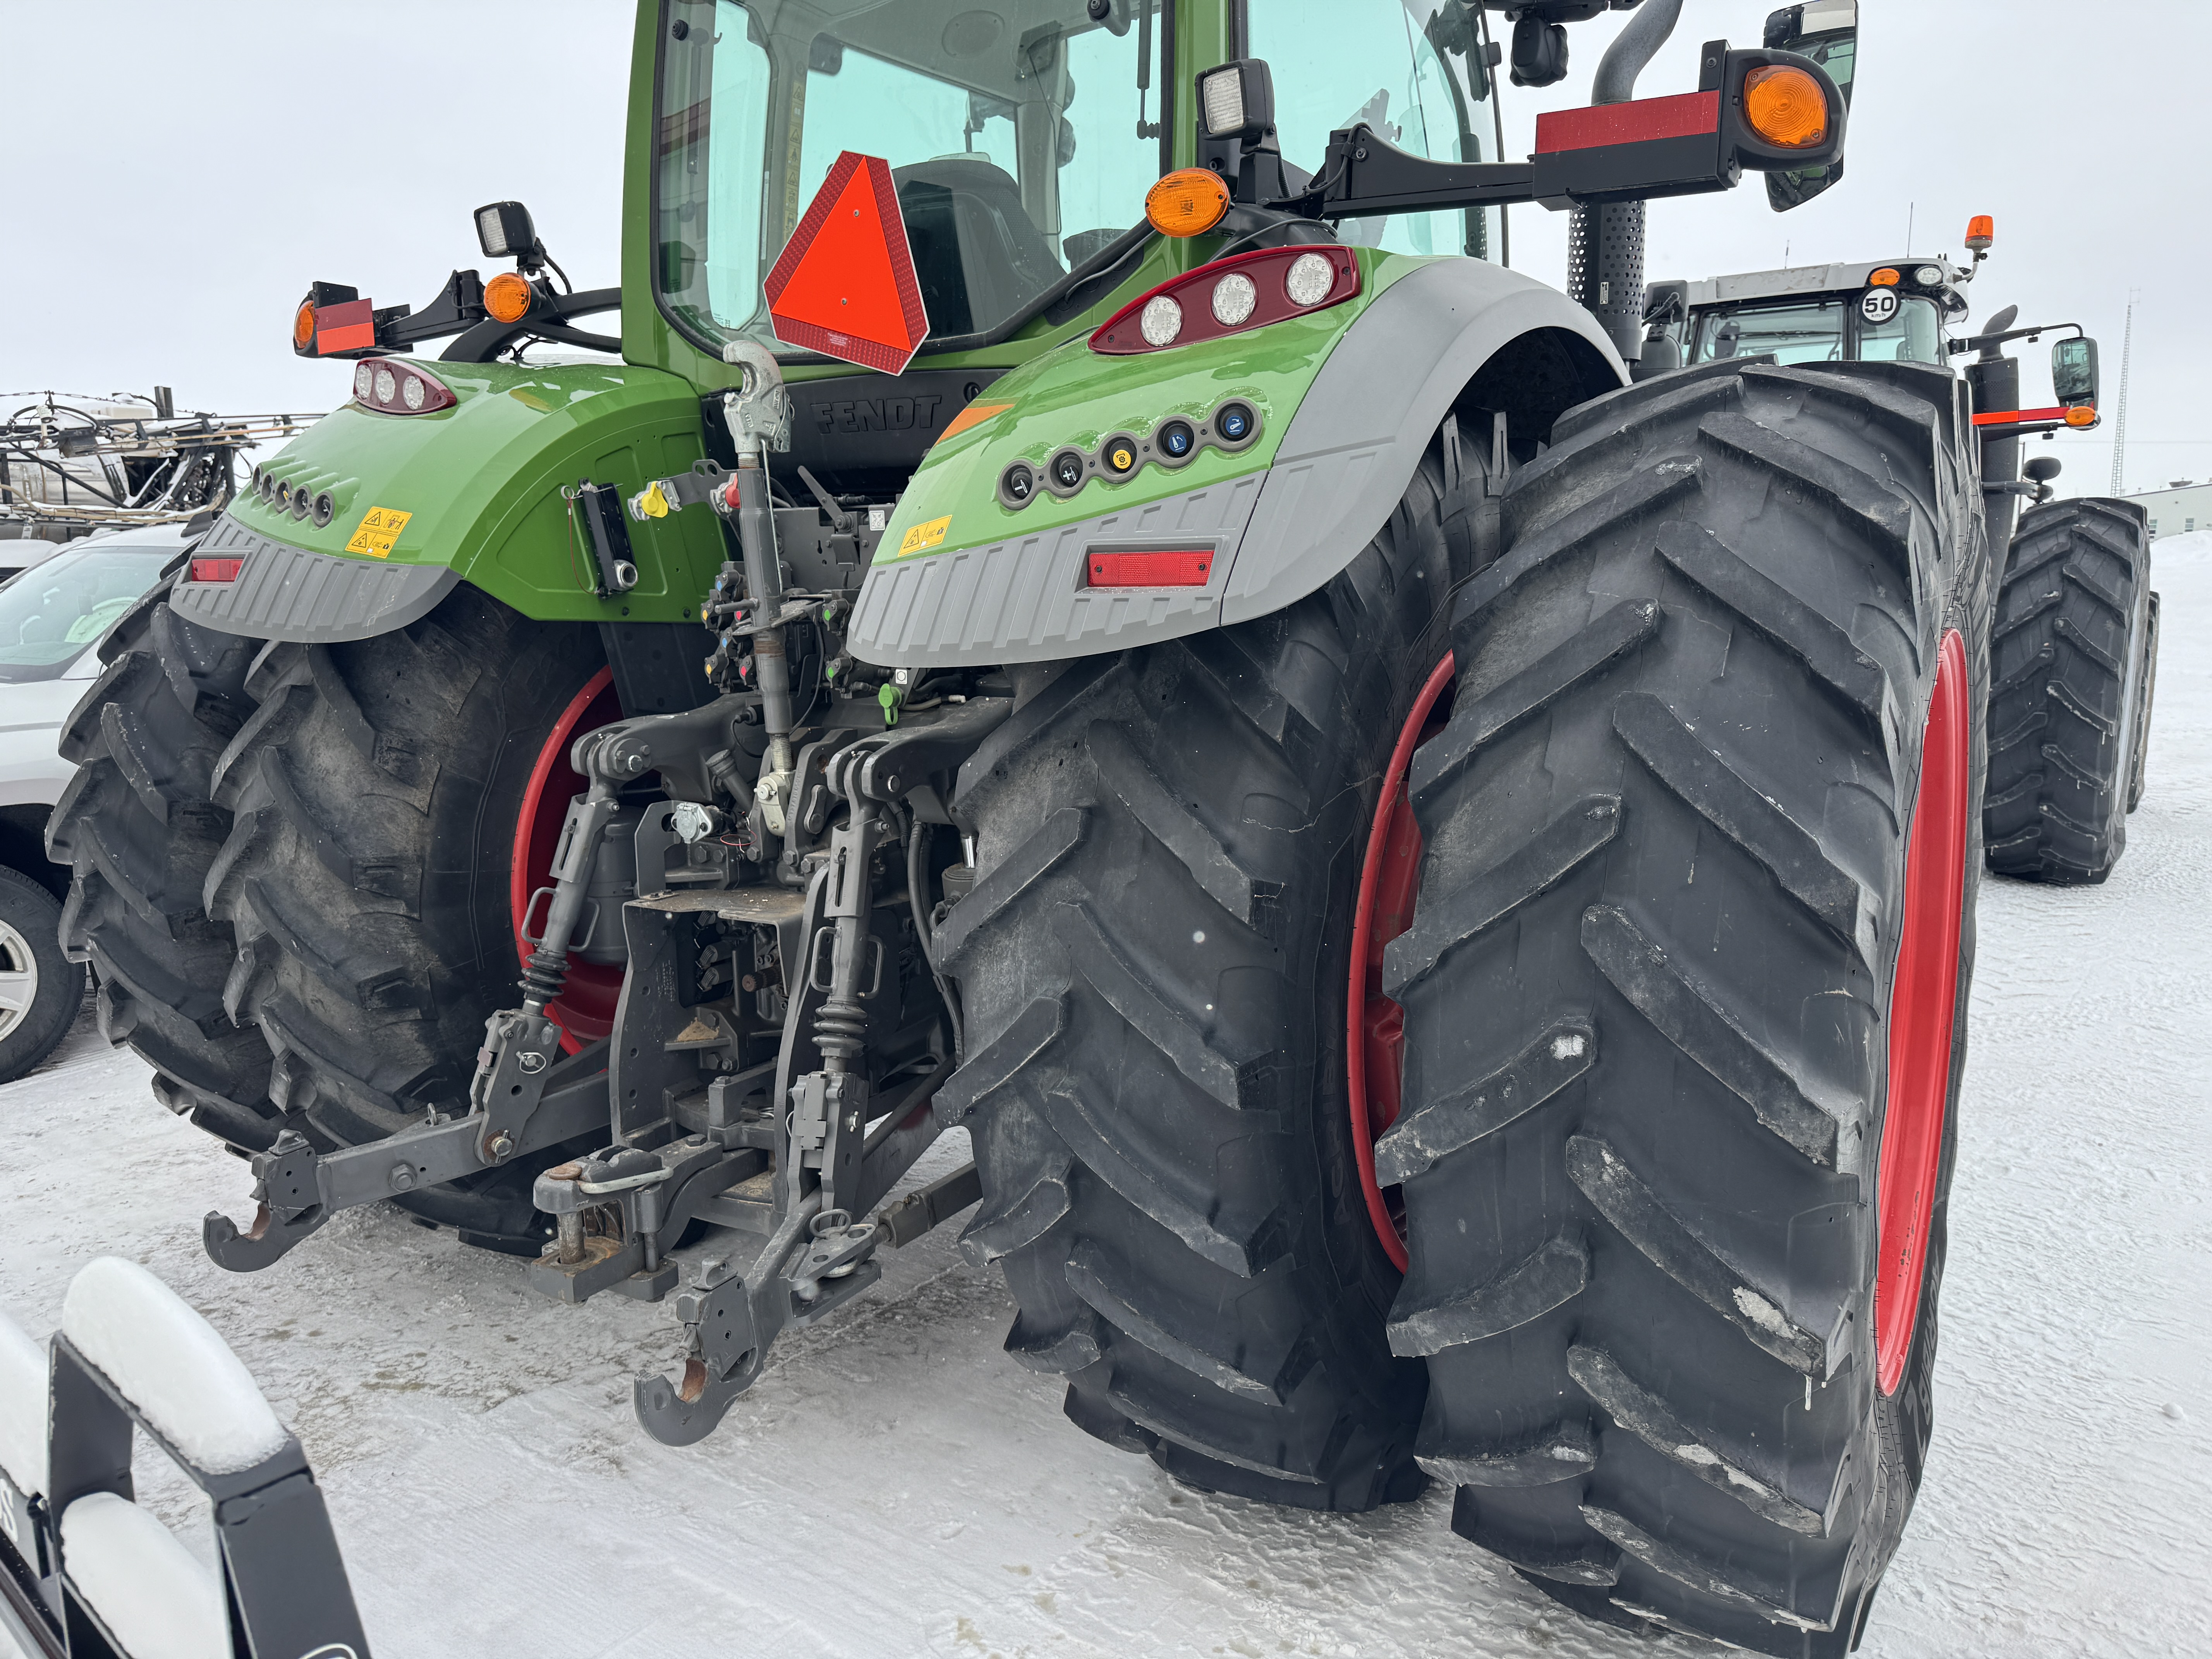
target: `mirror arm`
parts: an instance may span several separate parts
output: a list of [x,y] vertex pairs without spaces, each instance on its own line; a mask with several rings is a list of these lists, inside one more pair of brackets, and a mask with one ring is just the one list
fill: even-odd
[[2043,332],[2072,329],[2076,337],[2087,337],[2082,325],[2077,323],[2059,323],[2012,330],[1967,337],[1947,343],[1947,351],[1954,354],[1985,349],[2017,339],[2038,340]]

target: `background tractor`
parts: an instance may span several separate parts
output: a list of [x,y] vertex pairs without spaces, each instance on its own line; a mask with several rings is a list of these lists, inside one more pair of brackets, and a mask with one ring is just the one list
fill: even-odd
[[[1939,366],[1966,352],[1991,548],[2007,549],[1996,594],[1983,831],[1989,868],[2007,876],[2065,884],[2102,882],[2124,850],[2126,818],[2141,799],[2156,668],[2158,597],[2151,589],[2147,517],[2138,503],[2108,498],[2051,499],[2061,462],[2052,455],[2021,462],[2021,437],[2096,426],[2097,347],[2075,324],[2016,327],[2016,307],[2003,307],[1972,334],[1960,331],[1970,285],[1994,238],[1990,218],[1976,216],[1964,238],[1973,258],[1963,267],[1943,257],[1819,265],[1650,285],[1642,373],[1765,353],[1781,363],[1916,362]],[[2052,404],[2022,409],[2018,362],[2001,349],[2007,343],[2071,330],[2051,347]]]
[[[1834,0],[1784,9],[1755,50],[1707,43],[1695,88],[1632,97],[1680,3],[1646,0],[1598,66],[1595,106],[1543,115],[1527,160],[1500,156],[1498,72],[1545,85],[1600,0],[1513,5],[1510,48],[1464,0],[909,0],[860,5],[645,0],[634,37],[620,288],[572,290],[519,203],[477,216],[492,276],[458,270],[421,312],[319,282],[295,319],[295,350],[348,365],[353,399],[262,468],[170,584],[119,626],[64,743],[82,768],[51,834],[76,873],[64,935],[100,972],[104,1027],[155,1065],[158,1097],[254,1158],[255,1221],[208,1218],[208,1249],[241,1271],[275,1262],[345,1206],[386,1200],[529,1261],[549,1295],[675,1296],[683,1370],[638,1381],[636,1414],[665,1443],[707,1435],[787,1328],[826,1317],[873,1282],[881,1253],[971,1207],[963,1245],[1006,1272],[1016,1362],[1064,1382],[1073,1422],[1196,1486],[1318,1509],[1358,1509],[1450,1484],[1454,1528],[1592,1616],[1796,1656],[1849,1648],[1904,1526],[1923,1462],[1972,948],[1991,602],[1971,392],[1945,365],[1723,359],[1637,383],[1643,202],[1772,173],[1801,201],[1837,177],[1846,110],[1836,81],[1856,14]],[[1506,205],[1571,211],[1580,304],[1504,267]],[[974,1161],[885,1203],[921,1151],[958,1126]],[[701,1225],[724,1231],[689,1283],[674,1251]],[[532,362],[532,341],[620,356]]]

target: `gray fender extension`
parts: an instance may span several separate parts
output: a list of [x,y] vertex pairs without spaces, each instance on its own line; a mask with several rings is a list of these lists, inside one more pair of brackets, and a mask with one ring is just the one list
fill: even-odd
[[202,556],[222,555],[242,559],[236,580],[229,583],[193,582],[187,569],[169,593],[171,608],[194,623],[223,633],[307,644],[329,644],[367,639],[405,627],[431,611],[459,580],[456,571],[443,566],[398,564],[320,553],[262,535],[225,513],[195,551]]
[[[1121,651],[1273,613],[1321,588],[1365,545],[1396,507],[1427,446],[1456,399],[1494,356],[1517,338],[1540,330],[1559,330],[1587,343],[1619,385],[1629,378],[1617,354],[1590,314],[1555,290],[1501,266],[1472,259],[1445,259],[1410,271],[1376,298],[1340,341],[1301,401],[1267,471],[994,544],[877,565],[866,578],[848,638],[855,656],[875,664],[927,669],[1051,660]],[[1087,551],[1158,543],[1167,536],[1179,547],[1211,542],[1217,554],[1206,588],[1092,592],[1082,581]]]

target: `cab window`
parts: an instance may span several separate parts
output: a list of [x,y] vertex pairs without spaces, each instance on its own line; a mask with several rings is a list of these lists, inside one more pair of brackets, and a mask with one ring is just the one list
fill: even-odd
[[1826,301],[1763,309],[1705,312],[1698,320],[1696,343],[1687,362],[1692,364],[1771,354],[1780,365],[1839,362],[1844,359],[1844,315],[1841,302]]
[[[1329,132],[1364,122],[1395,146],[1429,159],[1468,162],[1498,161],[1498,117],[1484,53],[1484,11],[1457,0],[1249,0],[1249,52],[1268,63],[1274,88],[1278,139],[1285,163],[1306,175],[1322,167]],[[1407,253],[1468,255],[1504,263],[1503,210],[1494,207],[1377,216],[1340,222],[1341,240]]]
[[1946,361],[1938,310],[1932,300],[1904,295],[1896,313],[1887,322],[1877,324],[1867,320],[1862,313],[1857,319],[1857,360],[1867,362],[1911,362],[1941,366]]

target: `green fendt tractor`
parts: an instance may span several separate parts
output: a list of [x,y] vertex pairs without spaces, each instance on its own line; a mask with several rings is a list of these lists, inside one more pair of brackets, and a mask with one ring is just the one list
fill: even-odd
[[[2157,659],[2158,597],[2151,589],[2148,525],[2139,504],[2112,498],[2051,499],[2061,462],[2051,455],[2021,463],[2021,437],[2096,426],[2097,347],[2075,324],[2015,327],[2017,307],[2003,307],[1968,336],[1954,330],[1970,308],[1966,293],[1993,241],[1993,221],[1978,215],[1967,226],[1968,264],[1938,257],[1816,265],[1649,286],[1643,373],[1764,353],[1783,364],[1899,362],[1942,366],[1953,356],[1973,351],[1965,375],[1973,394],[1991,549],[2007,549],[1996,595],[1983,824],[1988,867],[2007,876],[2068,884],[2103,882],[2124,850],[2126,818],[2142,799]],[[2021,409],[2019,362],[2001,349],[2007,343],[2069,331],[2051,349],[2052,404]],[[2014,522],[2021,497],[2033,503]]]
[[[353,399],[288,447],[106,647],[108,668],[64,733],[81,770],[51,830],[76,875],[64,936],[99,970],[103,1028],[151,1062],[162,1102],[254,1158],[255,1223],[208,1219],[210,1254],[240,1270],[273,1262],[344,1206],[384,1200],[507,1250],[555,1297],[675,1295],[684,1369],[638,1382],[636,1413],[663,1442],[696,1441],[759,1374],[779,1331],[830,1316],[878,1277],[879,1255],[954,1214],[1019,1303],[1010,1356],[1064,1382],[1075,1424],[1199,1486],[1328,1510],[1456,1487],[1452,1527],[1586,1613],[1794,1656],[1845,1651],[1899,1540],[1923,1467],[1972,945],[1990,600],[1968,390],[1941,364],[1721,361],[1630,384],[1641,334],[1643,202],[1775,172],[1801,200],[1835,176],[1845,108],[1801,35],[1833,63],[1847,0],[1785,8],[1756,50],[1707,45],[1695,88],[1631,97],[1680,0],[1645,0],[1598,69],[1595,105],[1542,116],[1531,157],[1498,155],[1500,82],[1559,80],[1567,33],[1603,0],[1523,0],[1506,45],[1468,0],[645,0],[634,37],[621,288],[571,291],[518,204],[478,216],[492,276],[463,270],[420,312],[319,283],[299,313],[295,349],[343,361]],[[1507,269],[1505,207],[1534,201],[1573,214],[1576,298]],[[886,1203],[926,1146],[957,1126],[974,1161]],[[702,1226],[719,1242],[688,1284],[673,1250]]]

